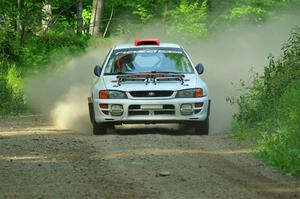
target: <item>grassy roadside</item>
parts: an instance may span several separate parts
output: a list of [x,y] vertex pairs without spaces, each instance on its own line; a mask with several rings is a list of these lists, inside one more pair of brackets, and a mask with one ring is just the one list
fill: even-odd
[[252,85],[248,86],[243,85],[244,93],[239,99],[232,101],[232,103],[237,103],[239,107],[239,113],[235,115],[233,137],[242,140],[251,140],[255,145],[255,150],[257,155],[271,165],[280,168],[287,174],[300,176],[300,27],[293,29],[287,42],[283,45],[282,52],[282,56],[276,59],[273,57],[270,58],[269,66],[266,67],[263,75],[254,74]]

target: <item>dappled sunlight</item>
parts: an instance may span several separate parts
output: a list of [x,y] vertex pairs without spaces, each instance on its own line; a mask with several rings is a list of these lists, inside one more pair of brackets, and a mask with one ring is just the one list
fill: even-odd
[[280,199],[283,198],[297,198],[297,197],[300,193],[300,187],[299,183],[297,184],[290,183],[288,184],[284,184],[279,182],[277,183],[246,183],[245,187],[241,188],[235,188],[235,190],[240,191],[246,190],[245,189],[245,188],[250,191],[253,191],[260,194],[265,196],[268,198]]
[[6,156],[0,155],[0,161],[13,161],[30,162],[55,162],[55,159],[53,158],[49,158],[48,156],[38,155],[32,155],[16,156]]
[[265,185],[255,189],[253,190],[261,192],[276,193],[300,193],[300,186],[296,187],[292,188],[294,187],[286,187],[278,186],[278,184],[267,184]]
[[[129,150],[125,151],[113,152],[108,155],[105,157],[106,159],[123,158],[141,157],[146,156],[153,156],[178,155],[230,155],[234,155],[247,154],[251,152],[250,149],[232,150],[214,150],[194,149],[138,149],[134,150]],[[102,157],[96,155],[89,158],[94,159],[100,158]]]
[[0,136],[6,137],[15,136],[27,136],[36,135],[55,134],[63,134],[70,133],[70,130],[61,128],[61,129],[51,126],[45,126],[41,127],[37,127],[19,128],[14,128],[2,130],[0,132]]

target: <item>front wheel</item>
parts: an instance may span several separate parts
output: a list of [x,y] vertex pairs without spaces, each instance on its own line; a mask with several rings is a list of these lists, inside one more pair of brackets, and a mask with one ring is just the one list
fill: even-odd
[[206,120],[197,122],[194,123],[195,133],[201,135],[208,135],[209,133],[209,117],[207,117]]
[[105,124],[100,124],[95,121],[95,116],[94,112],[93,105],[91,98],[88,98],[88,102],[89,114],[90,120],[92,124],[93,130],[93,134],[96,135],[103,135],[107,133],[108,126]]
[[107,133],[107,129],[108,129],[107,125],[103,124],[99,124],[95,122],[93,122],[93,134],[96,135],[103,135]]

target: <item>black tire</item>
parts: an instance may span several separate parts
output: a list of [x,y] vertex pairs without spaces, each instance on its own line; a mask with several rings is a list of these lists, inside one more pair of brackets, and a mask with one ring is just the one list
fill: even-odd
[[195,133],[199,135],[208,135],[209,133],[209,117],[207,117],[207,119],[203,121],[197,122],[193,125],[195,125]]
[[89,112],[90,120],[92,124],[93,130],[93,134],[96,135],[103,135],[107,133],[108,126],[106,124],[102,124],[96,123],[95,119],[94,108],[93,110],[93,105],[92,103],[88,103]]
[[93,103],[89,102],[88,105],[89,114],[90,122],[93,123],[94,121],[94,116]]
[[93,134],[96,135],[103,135],[107,133],[108,126],[104,124],[99,124],[95,122],[93,122]]

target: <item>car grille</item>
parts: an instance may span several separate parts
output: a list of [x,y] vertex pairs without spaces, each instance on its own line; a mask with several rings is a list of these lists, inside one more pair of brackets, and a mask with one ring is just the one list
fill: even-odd
[[163,104],[162,109],[148,110],[143,110],[141,107],[141,105],[130,105],[128,111],[128,116],[137,116],[141,115],[145,116],[150,115],[175,115],[175,106],[173,105],[164,105]]
[[130,92],[129,92],[132,97],[141,98],[147,98],[164,97],[169,97],[173,95],[174,91],[132,91]]

